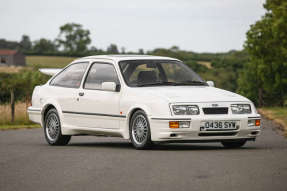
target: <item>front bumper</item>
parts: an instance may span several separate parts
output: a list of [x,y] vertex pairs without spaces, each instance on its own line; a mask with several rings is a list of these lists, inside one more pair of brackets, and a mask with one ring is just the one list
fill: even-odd
[[[226,140],[238,140],[236,139],[254,140],[260,134],[261,130],[261,126],[248,126],[248,120],[253,119],[261,119],[259,114],[251,116],[229,116],[231,115],[225,116],[205,116],[204,118],[201,116],[197,116],[190,118],[161,118],[151,117],[150,119],[151,133],[151,137],[152,141],[159,142],[210,142]],[[203,121],[227,121],[225,120],[238,121],[239,123],[239,128],[236,130],[224,130],[202,131],[200,128],[200,123]],[[190,128],[183,128],[173,129],[169,128],[169,121],[190,121]]]

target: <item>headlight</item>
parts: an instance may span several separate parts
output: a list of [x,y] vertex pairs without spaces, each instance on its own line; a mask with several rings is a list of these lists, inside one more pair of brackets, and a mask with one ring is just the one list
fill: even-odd
[[250,104],[232,104],[231,107],[232,113],[235,114],[247,114],[251,113],[251,108]]
[[173,112],[176,115],[198,115],[199,113],[199,109],[197,105],[174,105],[172,106]]

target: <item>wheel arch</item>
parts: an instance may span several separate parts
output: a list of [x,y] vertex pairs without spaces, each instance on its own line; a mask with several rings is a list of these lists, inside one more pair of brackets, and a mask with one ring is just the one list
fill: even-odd
[[126,122],[124,126],[124,133],[123,137],[126,139],[129,139],[130,137],[129,133],[130,125],[132,117],[135,112],[140,110],[144,112],[147,116],[148,118],[150,117],[148,117],[150,113],[149,114],[149,110],[145,107],[141,106],[136,106],[132,108],[131,108],[127,114],[126,118]]
[[132,117],[134,114],[135,113],[138,111],[140,111],[140,110],[146,113],[142,108],[138,107],[135,108],[129,113],[128,118],[128,128],[130,128],[130,125]]
[[57,109],[53,104],[49,103],[45,105],[42,109],[41,115],[42,117],[41,121],[42,123],[43,128],[44,127],[45,121],[45,117],[48,111],[53,108],[57,110]]

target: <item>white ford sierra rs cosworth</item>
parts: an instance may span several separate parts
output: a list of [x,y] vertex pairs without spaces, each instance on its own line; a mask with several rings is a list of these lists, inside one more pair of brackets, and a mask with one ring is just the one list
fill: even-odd
[[132,55],[109,55],[105,56],[90,56],[75,60],[63,69],[40,69],[42,72],[53,76],[45,85],[35,87],[32,97],[32,106],[28,108],[29,118],[43,127],[47,142],[52,145],[67,145],[72,135],[97,135],[116,136],[131,140],[135,148],[140,149],[148,148],[155,142],[221,142],[225,147],[234,148],[243,146],[247,141],[254,140],[260,132],[260,117],[251,101],[246,98],[234,93],[213,87],[214,85],[212,81],[205,82],[193,71],[182,62],[173,58],[154,56]]

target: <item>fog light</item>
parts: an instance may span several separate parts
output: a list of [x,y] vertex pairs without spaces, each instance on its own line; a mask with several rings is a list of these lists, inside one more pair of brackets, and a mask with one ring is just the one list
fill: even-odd
[[169,127],[172,128],[189,128],[190,126],[190,121],[170,121],[169,123]]

